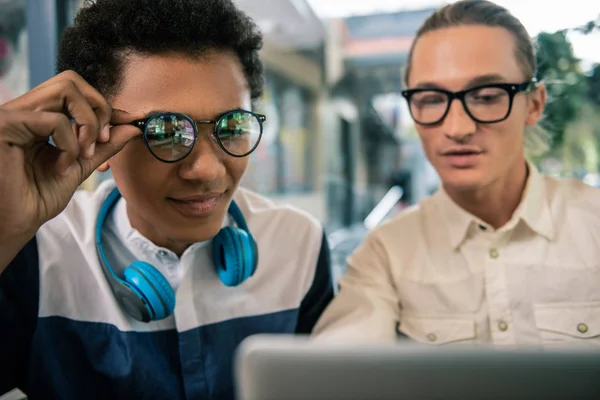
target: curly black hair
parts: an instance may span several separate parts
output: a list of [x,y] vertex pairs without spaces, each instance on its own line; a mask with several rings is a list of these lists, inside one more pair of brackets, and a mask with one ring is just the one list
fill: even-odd
[[175,51],[197,59],[211,50],[230,51],[237,55],[242,65],[253,101],[260,98],[263,90],[263,66],[258,53],[262,46],[262,35],[252,19],[236,7],[232,0],[87,0],[76,16],[73,26],[64,30],[58,53],[57,71],[74,70],[108,99],[117,92],[121,82],[122,70],[126,55],[131,53],[150,54],[159,54]]

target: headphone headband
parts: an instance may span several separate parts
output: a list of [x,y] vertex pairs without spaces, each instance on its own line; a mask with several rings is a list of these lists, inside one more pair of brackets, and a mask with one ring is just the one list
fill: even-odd
[[119,191],[116,187],[108,196],[103,203],[99,211],[95,228],[95,243],[101,265],[107,269],[118,282],[122,280],[116,275],[107,259],[102,242],[102,231],[108,215],[115,205],[121,196]]

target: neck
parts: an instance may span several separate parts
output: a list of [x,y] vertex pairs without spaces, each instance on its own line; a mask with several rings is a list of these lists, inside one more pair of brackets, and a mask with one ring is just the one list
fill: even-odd
[[525,160],[515,164],[504,177],[495,181],[484,187],[469,191],[458,190],[455,188],[443,187],[449,196],[458,206],[487,223],[496,229],[500,228],[508,222],[521,201],[526,185],[528,174],[528,169]]

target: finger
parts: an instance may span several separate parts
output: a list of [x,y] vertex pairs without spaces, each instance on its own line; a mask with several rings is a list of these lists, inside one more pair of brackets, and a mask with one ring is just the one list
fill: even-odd
[[110,125],[116,126],[129,124],[136,120],[146,117],[143,112],[137,113],[130,113],[126,111],[119,109],[114,108],[110,120]]
[[61,152],[57,160],[56,171],[60,174],[67,174],[70,168],[77,160],[81,153],[80,143],[75,135],[70,122],[67,117],[62,114],[52,113],[51,115],[55,120],[55,128],[52,136],[54,144]]
[[[16,111],[50,111],[63,112],[64,105],[61,98],[55,94],[57,86],[58,80],[52,79],[28,91],[24,94],[6,103],[2,104],[2,109]],[[53,89],[48,90],[49,87]]]
[[46,112],[11,112],[9,123],[11,123],[13,129],[3,129],[3,138],[11,144],[23,147],[41,138],[45,138],[52,137],[55,146],[60,152],[55,166],[58,173],[63,174],[75,161],[79,155],[80,148],[69,121],[65,114]]
[[48,83],[43,86],[25,94],[15,103],[9,104],[8,109],[11,110],[52,112],[61,113],[66,113],[73,119],[78,127],[79,134],[78,138],[83,156],[88,158],[92,156],[94,151],[96,139],[100,128],[100,124],[96,115],[90,103],[85,97],[74,82],[69,80],[57,80],[52,83]]
[[58,84],[67,80],[69,75],[79,75],[72,71],[68,71],[57,75],[45,81],[21,95],[1,105],[3,109],[11,110],[32,111],[48,111],[63,112],[64,104],[62,98],[58,97],[54,92]]
[[84,174],[90,174],[101,165],[121,150],[131,141],[141,137],[141,130],[131,125],[118,125],[110,128],[110,138],[108,142],[104,143],[98,143],[94,157],[92,159],[83,161],[84,169]]
[[101,129],[105,128],[100,141],[108,141],[108,125],[111,114],[111,107],[101,94],[90,85],[79,75],[72,71],[66,71],[43,83],[16,99],[1,106],[6,109],[19,110],[66,112],[72,117],[80,127],[81,136],[79,136],[83,155],[90,158],[93,153],[95,143],[99,136]]
[[79,134],[77,137],[81,149],[81,153],[85,158],[90,158],[94,155],[96,141],[98,137],[101,125],[95,112],[90,103],[81,91],[79,87],[72,81],[63,81],[58,84],[61,86],[60,95],[63,99],[63,103],[68,114],[75,122]]
[[92,107],[97,117],[100,127],[98,141],[103,142],[107,142],[109,139],[109,125],[112,113],[112,108],[103,95],[92,86],[78,74],[72,71],[65,71],[63,75],[65,79],[73,81],[90,104]]

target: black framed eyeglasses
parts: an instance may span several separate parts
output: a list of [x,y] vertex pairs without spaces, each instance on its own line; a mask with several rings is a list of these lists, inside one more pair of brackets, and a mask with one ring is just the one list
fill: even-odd
[[225,113],[215,120],[203,120],[195,121],[186,115],[173,112],[159,113],[146,118],[136,120],[130,123],[143,131],[142,136],[147,147],[155,158],[163,162],[172,163],[182,160],[191,153],[198,136],[197,124],[215,124],[213,135],[221,149],[230,156],[237,157],[246,157],[255,150],[259,143],[263,132],[263,124],[266,120],[266,116],[242,109],[236,109]]
[[503,121],[510,115],[515,95],[521,92],[526,92],[536,85],[534,80],[521,83],[503,83],[483,85],[456,92],[449,91],[441,89],[425,88],[410,89],[402,92],[409,105],[410,114],[416,123],[422,125],[436,125],[443,121],[447,115],[454,99],[460,100],[466,112],[475,122],[489,124]]

